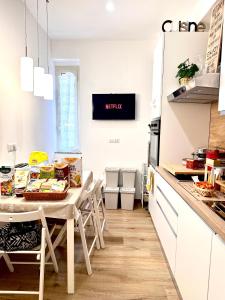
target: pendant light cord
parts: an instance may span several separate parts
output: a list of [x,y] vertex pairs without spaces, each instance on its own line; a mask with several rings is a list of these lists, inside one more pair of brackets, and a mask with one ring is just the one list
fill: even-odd
[[39,0],[37,0],[37,44],[38,56],[38,68],[39,66],[40,61],[39,60],[40,60],[39,57],[39,25],[38,21],[39,17]]
[[27,43],[27,11],[26,0],[24,0],[24,17],[25,21],[24,23],[25,25],[25,29],[24,27],[25,31],[25,54],[26,58],[28,56]]
[[48,8],[49,0],[46,0],[46,23],[47,39],[47,69],[49,74],[49,35],[48,37],[49,31],[49,27],[48,23],[49,25],[48,16]]

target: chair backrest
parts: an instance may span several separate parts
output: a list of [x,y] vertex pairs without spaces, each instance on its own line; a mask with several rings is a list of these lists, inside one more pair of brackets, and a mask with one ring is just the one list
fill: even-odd
[[102,197],[102,189],[103,181],[102,179],[98,179],[96,182],[95,187],[95,191],[94,191],[96,195],[97,199],[97,200],[100,199],[101,195]]
[[43,211],[44,210],[40,207],[37,211],[23,212],[12,213],[4,212],[0,212],[0,222],[10,223],[12,222],[16,223],[17,222],[25,222],[41,220],[43,227],[46,227],[46,222],[45,217]]
[[79,209],[84,206],[85,206],[86,203],[92,201],[94,193],[95,184],[92,182],[88,189],[87,189],[83,191],[77,204],[76,207]]

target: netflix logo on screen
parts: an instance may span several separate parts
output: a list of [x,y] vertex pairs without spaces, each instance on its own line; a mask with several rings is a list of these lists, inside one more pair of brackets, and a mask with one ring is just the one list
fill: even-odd
[[135,94],[131,93],[133,94],[92,94],[92,102],[93,114],[92,116],[93,120],[135,120]]
[[116,110],[120,110],[121,109],[122,111],[123,107],[123,104],[105,104],[105,109],[109,110],[113,109]]

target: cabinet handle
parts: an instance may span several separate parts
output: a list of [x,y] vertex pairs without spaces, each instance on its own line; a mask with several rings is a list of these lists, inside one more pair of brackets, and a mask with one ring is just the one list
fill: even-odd
[[163,210],[161,206],[156,199],[156,202],[159,207],[159,208],[161,211],[164,217],[172,232],[177,239],[177,235],[169,221]]
[[158,185],[157,188],[164,198],[173,211],[176,215],[177,217],[178,215],[178,213],[177,212],[168,199],[165,195],[164,193]]

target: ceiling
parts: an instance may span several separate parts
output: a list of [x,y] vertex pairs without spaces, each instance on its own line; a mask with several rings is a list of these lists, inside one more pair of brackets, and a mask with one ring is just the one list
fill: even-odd
[[[185,21],[192,11],[194,5],[199,1],[195,0],[114,0],[116,10],[111,13],[107,12],[105,8],[106,0],[50,0],[49,7],[49,34],[52,39],[102,39],[106,40],[137,39],[149,39],[154,34],[161,31],[161,25],[163,21],[168,19]],[[45,29],[46,27],[45,0],[39,0],[40,13],[40,22]],[[34,16],[36,15],[36,1],[32,0],[27,0],[27,6]]]

